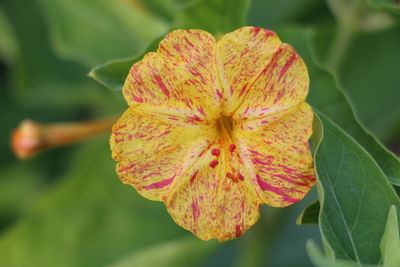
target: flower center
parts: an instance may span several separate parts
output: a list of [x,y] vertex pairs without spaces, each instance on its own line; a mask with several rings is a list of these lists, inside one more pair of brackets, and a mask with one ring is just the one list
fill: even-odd
[[232,143],[232,138],[233,122],[231,118],[227,116],[223,115],[217,120],[217,126],[218,130],[221,135],[222,138],[225,139],[226,142],[228,142]]

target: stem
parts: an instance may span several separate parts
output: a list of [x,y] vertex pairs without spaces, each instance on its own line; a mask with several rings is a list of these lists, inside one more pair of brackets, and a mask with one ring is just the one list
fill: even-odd
[[339,69],[346,55],[346,53],[352,42],[358,30],[354,27],[349,25],[343,25],[339,24],[336,35],[333,41],[328,57],[327,64],[331,70],[336,71]]
[[289,209],[285,208],[275,208],[269,207],[267,211],[265,222],[264,220],[257,225],[255,227],[254,231],[249,233],[248,239],[244,241],[244,245],[241,251],[241,255],[236,264],[236,267],[252,267],[265,266],[265,260],[266,260],[271,247],[272,247],[282,225],[282,222]]
[[328,67],[330,67],[332,71],[337,71],[340,67],[346,55],[346,53],[352,42],[359,31],[360,27],[360,22],[364,14],[364,10],[366,9],[365,0],[354,0],[347,3],[343,1],[339,0],[327,0],[328,5],[331,9],[336,18],[338,26],[335,38],[334,39],[330,51],[328,55],[327,63]]

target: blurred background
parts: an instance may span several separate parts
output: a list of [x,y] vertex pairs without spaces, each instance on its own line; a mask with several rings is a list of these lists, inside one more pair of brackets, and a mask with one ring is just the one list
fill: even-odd
[[[121,183],[114,171],[115,165],[108,146],[108,133],[79,144],[47,151],[27,161],[19,161],[12,154],[9,143],[11,131],[24,119],[28,118],[44,123],[71,121],[83,121],[119,115],[127,108],[120,91],[106,88],[87,76],[92,68],[108,61],[138,55],[156,38],[166,33],[185,8],[200,1],[188,0],[0,0],[0,208],[0,266],[276,266],[311,266],[304,246],[307,239],[320,240],[317,225],[299,226],[294,223],[302,209],[317,198],[314,189],[303,201],[285,209],[262,208],[262,219],[239,239],[221,243],[213,241],[203,242],[174,223],[161,203],[149,201],[139,196],[132,188]],[[400,25],[397,13],[364,5],[355,12],[338,11],[335,1],[305,0],[286,0],[276,1],[254,0],[249,3],[246,24],[270,29],[284,36],[285,29],[294,28],[314,31],[311,40],[314,58],[337,77],[339,83],[352,102],[356,112],[363,125],[393,151],[400,153]],[[207,11],[197,13],[207,25]],[[352,21],[358,15],[357,28]],[[210,1],[212,11],[215,0]]]

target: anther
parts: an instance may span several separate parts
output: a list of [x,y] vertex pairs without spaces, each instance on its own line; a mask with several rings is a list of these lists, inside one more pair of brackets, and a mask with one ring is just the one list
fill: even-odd
[[209,165],[209,166],[213,168],[217,165],[218,165],[219,161],[218,163],[218,160],[214,160],[210,162]]
[[218,157],[220,154],[220,150],[218,149],[212,149],[211,154]]
[[232,152],[236,149],[236,145],[232,144],[230,144],[229,149],[230,152]]

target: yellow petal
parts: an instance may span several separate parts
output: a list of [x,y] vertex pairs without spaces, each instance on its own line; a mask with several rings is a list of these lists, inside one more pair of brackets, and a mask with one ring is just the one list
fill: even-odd
[[[209,149],[184,176],[180,177],[181,183],[174,188],[166,202],[167,209],[177,224],[193,232],[195,235],[204,240],[215,238],[222,241],[238,237],[255,223],[259,217],[259,207],[261,203],[258,197],[252,189],[249,189],[245,181],[249,177],[227,177],[227,169],[231,171],[230,167],[226,166],[226,151],[222,150],[220,155],[217,157],[211,154],[212,149]],[[234,164],[238,173],[243,171],[238,164]],[[215,144],[218,148],[218,143]]]
[[199,30],[178,30],[170,33],[160,42],[159,48],[156,53],[149,53],[140,61],[133,65],[127,78],[124,85],[123,92],[125,99],[130,106],[135,106],[142,110],[146,110],[156,113],[171,114],[184,117],[194,121],[203,121],[215,118],[219,114],[222,94],[218,86],[215,59],[216,43],[214,38],[209,33]]
[[242,120],[259,118],[283,111],[305,101],[308,92],[309,82],[307,69],[303,61],[289,44],[282,44],[257,78],[250,87],[239,107],[234,113],[233,118]]
[[218,49],[218,55],[217,59],[221,83],[224,90],[224,95],[226,103],[224,103],[225,114],[229,116],[236,110],[238,106],[245,97],[248,91],[253,83],[265,68],[271,60],[281,44],[280,40],[275,33],[268,30],[254,27],[242,27],[235,31],[225,35],[219,40],[217,45]]
[[233,133],[239,149],[242,161],[245,166],[248,176],[252,177],[253,186],[261,197],[262,201],[271,206],[282,207],[290,205],[302,199],[314,183],[315,179],[311,153],[309,149],[308,140],[312,132],[312,126],[313,112],[308,104],[303,103],[285,112],[270,117],[248,121],[236,126]]
[[124,183],[132,185],[140,194],[147,198],[154,200],[165,200],[172,184],[187,170],[191,168],[200,153],[206,149],[211,142],[215,140],[215,136],[212,130],[192,124],[187,124],[179,118],[160,115],[151,114],[136,110],[134,107],[130,107],[113,127],[112,135],[110,141],[113,158],[118,162],[116,170],[119,176]]

